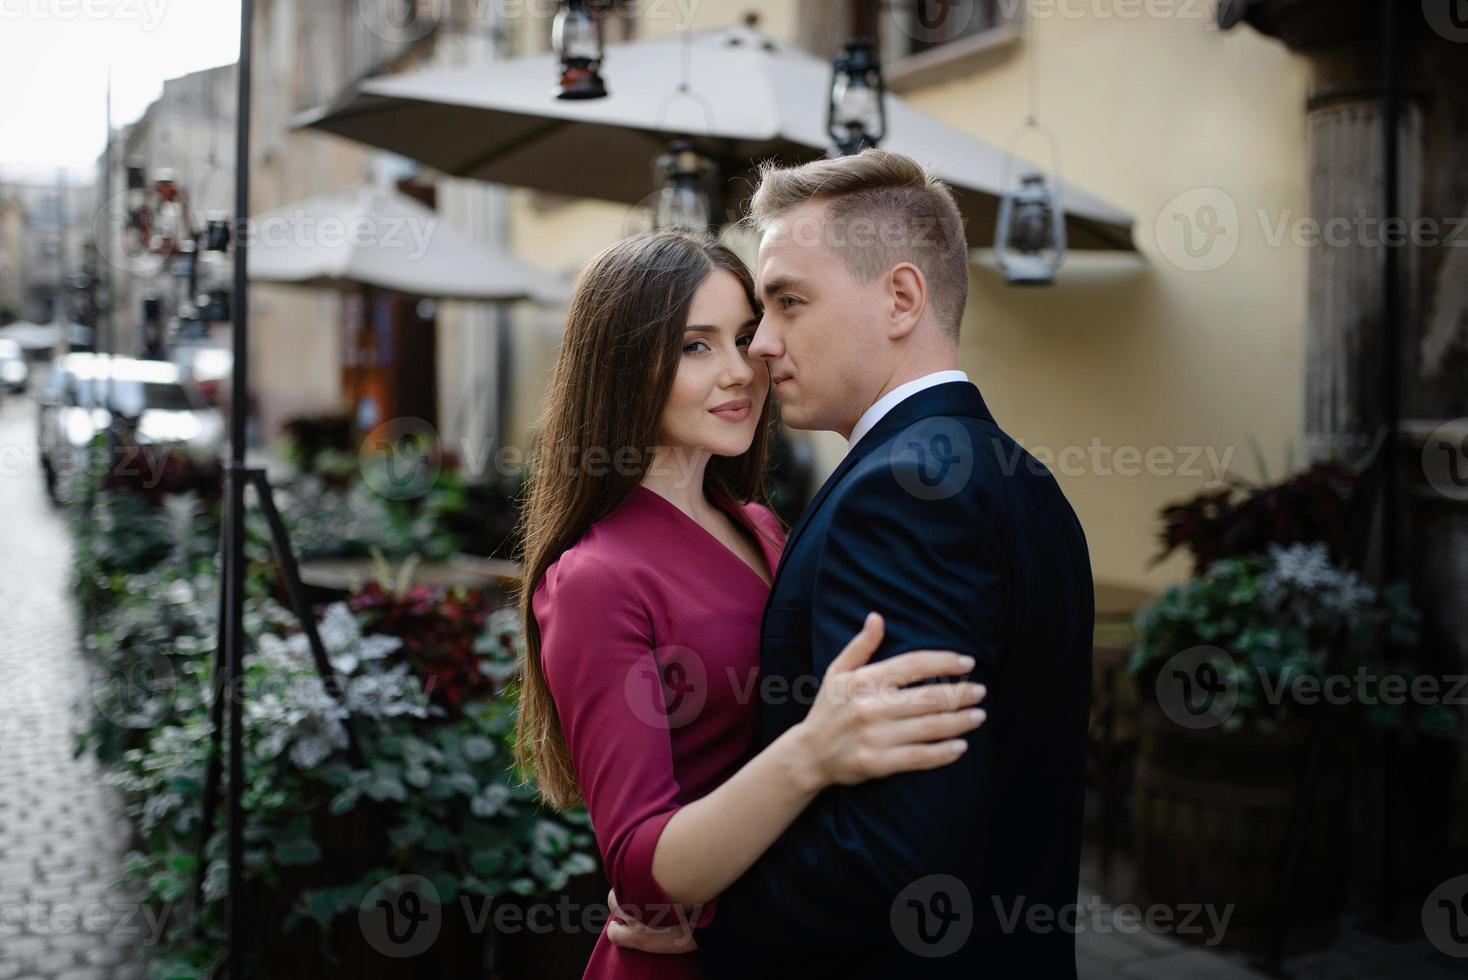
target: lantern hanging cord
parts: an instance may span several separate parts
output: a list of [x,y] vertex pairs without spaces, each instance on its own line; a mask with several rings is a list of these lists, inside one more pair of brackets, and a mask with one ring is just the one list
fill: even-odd
[[714,131],[714,110],[712,105],[707,99],[693,91],[691,87],[691,34],[689,29],[685,27],[682,33],[681,56],[681,79],[676,89],[661,101],[659,106],[656,125],[660,129],[664,128],[668,107],[681,96],[689,98],[696,102],[702,109],[705,119],[706,135],[712,135]]
[[1028,104],[1026,123],[1030,128],[1039,128],[1039,117],[1038,94],[1040,78],[1038,51],[1038,34],[1033,27],[1033,18],[1026,17],[1029,36],[1027,40],[1027,56],[1029,71],[1027,100]]

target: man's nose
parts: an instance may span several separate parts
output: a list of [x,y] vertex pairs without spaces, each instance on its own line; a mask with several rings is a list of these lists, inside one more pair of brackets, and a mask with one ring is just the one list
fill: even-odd
[[767,314],[761,320],[751,341],[749,351],[752,356],[767,360],[779,357],[783,352],[783,348]]

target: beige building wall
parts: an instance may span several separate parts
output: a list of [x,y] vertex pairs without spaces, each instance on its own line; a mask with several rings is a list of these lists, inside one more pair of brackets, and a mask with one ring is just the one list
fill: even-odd
[[[976,252],[960,359],[1003,427],[1052,466],[1085,525],[1097,579],[1153,588],[1187,574],[1181,556],[1153,569],[1162,506],[1216,485],[1223,472],[1257,477],[1251,439],[1261,447],[1272,477],[1281,474],[1288,447],[1300,445],[1306,255],[1290,238],[1271,244],[1278,222],[1302,218],[1306,207],[1305,70],[1282,47],[1252,32],[1221,33],[1202,17],[1063,17],[1052,3],[1053,16],[1030,16],[1014,38],[964,58],[899,89],[914,105],[1002,147],[1024,120],[1032,58],[1038,58],[1040,121],[1059,141],[1063,177],[1133,214],[1139,255],[1072,253],[1053,288],[1025,289],[1005,286],[989,255]],[[510,241],[521,255],[547,268],[574,268],[634,224],[624,207],[514,191]],[[537,416],[558,327],[554,315],[516,321],[514,432],[525,441]],[[1196,203],[1215,204],[1221,190],[1238,211],[1232,258],[1208,272],[1179,266],[1178,221],[1195,215]],[[741,21],[744,9],[759,9],[762,29],[787,41],[795,38],[797,4],[698,5],[694,29]],[[823,477],[836,464],[846,445],[838,435],[813,437]],[[1044,146],[1026,141],[1019,150],[1045,164]]]
[[[1031,58],[1039,58],[1039,120],[1059,141],[1063,176],[1133,214],[1140,257],[1073,254],[1053,288],[1006,287],[991,260],[974,265],[960,358],[1002,426],[1052,467],[1086,527],[1096,578],[1152,587],[1188,574],[1181,555],[1154,569],[1161,506],[1217,485],[1224,472],[1257,478],[1252,441],[1257,441],[1271,478],[1281,475],[1289,448],[1301,446],[1307,251],[1288,238],[1272,243],[1280,222],[1302,218],[1307,205],[1303,66],[1280,46],[1252,32],[1221,33],[1200,18],[1030,17],[1019,39],[980,59],[974,75],[904,93],[920,108],[1001,146],[1024,121]],[[1205,254],[1189,256],[1179,235],[1186,222],[1205,222],[1207,206],[1233,234]],[[1043,164],[1045,146],[1031,139],[1020,148]],[[1199,223],[1193,245],[1201,253],[1205,239]]]

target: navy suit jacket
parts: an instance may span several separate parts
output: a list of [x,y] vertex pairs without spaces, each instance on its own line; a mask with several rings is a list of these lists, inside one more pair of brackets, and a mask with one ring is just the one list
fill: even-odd
[[950,381],[903,399],[852,447],[790,532],[762,620],[757,752],[804,718],[825,670],[874,609],[885,617],[885,638],[874,660],[917,649],[953,649],[977,659],[972,678],[988,685],[986,725],[966,737],[970,747],[953,765],[825,790],[750,870],[721,895],[712,922],[695,931],[702,960],[714,976],[974,977],[1074,978],[1074,918],[1080,849],[1085,741],[1090,699],[1093,592],[1087,549],[1080,524],[1051,474],[996,425],[974,384]]

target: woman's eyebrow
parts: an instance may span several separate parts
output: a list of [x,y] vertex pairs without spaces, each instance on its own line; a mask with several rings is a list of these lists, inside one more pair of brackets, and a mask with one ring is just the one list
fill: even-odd
[[[684,327],[684,333],[698,332],[703,333],[719,333],[721,328],[717,325],[699,324],[690,324]],[[760,321],[759,317],[752,317],[737,327],[736,330],[752,326],[757,326]]]

